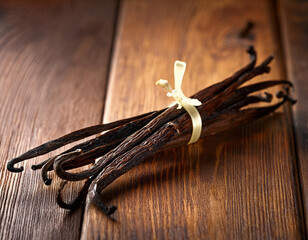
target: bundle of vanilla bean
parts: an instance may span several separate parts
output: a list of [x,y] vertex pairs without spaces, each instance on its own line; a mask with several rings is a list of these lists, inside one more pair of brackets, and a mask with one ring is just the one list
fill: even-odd
[[[161,150],[185,144],[189,141],[192,129],[191,118],[185,110],[173,106],[161,110],[147,113],[142,115],[105,124],[88,127],[71,133],[52,141],[48,142],[28,151],[20,156],[9,161],[7,167],[10,172],[22,172],[24,167],[14,167],[19,162],[42,155],[68,144],[96,134],[100,134],[92,138],[38,164],[31,166],[33,170],[41,169],[42,177],[46,185],[51,185],[51,180],[48,176],[48,171],[53,171],[63,180],[57,196],[57,202],[61,208],[73,209],[83,204],[86,198],[101,209],[106,214],[111,214],[116,210],[115,206],[106,207],[99,197],[102,190],[123,174],[141,163],[148,157]],[[266,81],[243,86],[242,85],[256,76],[270,72],[269,64],[274,57],[271,56],[264,60],[260,65],[256,66],[256,52],[252,46],[247,51],[250,55],[250,63],[228,78],[223,81],[206,88],[193,95],[192,98],[198,99],[203,104],[196,108],[202,117],[202,132],[201,137],[212,135],[228,129],[263,117],[273,112],[286,101],[296,103],[288,95],[288,89],[293,85],[288,81],[284,80]],[[77,197],[72,201],[68,203],[62,199],[61,192],[67,181],[79,181],[87,179]],[[260,107],[250,107],[254,103],[262,102],[271,103],[273,96],[266,92],[262,96],[255,93],[281,84],[281,90],[275,96],[280,99],[276,104]],[[76,169],[91,164],[90,168],[73,173],[69,170]]]

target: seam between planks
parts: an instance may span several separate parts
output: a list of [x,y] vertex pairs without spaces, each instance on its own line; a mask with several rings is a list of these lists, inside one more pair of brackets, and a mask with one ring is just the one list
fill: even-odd
[[110,50],[108,58],[109,58],[107,69],[105,85],[105,93],[103,96],[103,100],[102,98],[103,103],[101,115],[100,123],[104,123],[103,122],[105,107],[105,102],[107,98],[108,91],[109,85],[110,76],[111,72],[112,61],[114,57],[114,53],[116,44],[116,39],[119,19],[119,14],[121,3],[120,5],[121,0],[116,0],[115,15],[114,14],[113,28],[112,33]]
[[[105,109],[105,103],[107,96],[109,84],[111,70],[112,62],[114,56],[114,52],[116,44],[116,40],[118,25],[118,21],[121,3],[121,0],[114,0],[116,1],[115,6],[115,11],[113,21],[112,33],[110,51],[109,50],[108,61],[107,72],[105,78],[106,79],[104,88],[104,92],[102,100],[103,105],[102,103],[101,115],[99,123],[100,125],[103,121],[103,120]],[[83,206],[80,220],[79,235],[79,239],[82,239],[82,231],[84,222],[85,208]]]
[[[302,234],[305,240],[307,238],[306,223],[307,219],[305,217],[304,201],[302,191],[303,193],[303,187],[302,182],[300,176],[299,168],[300,162],[299,164],[298,149],[298,144],[296,138],[296,131],[294,123],[294,115],[290,104],[284,107],[287,109],[287,113],[289,116],[291,128],[289,131],[290,135],[289,134],[290,143],[292,150],[294,169],[294,179],[298,194],[298,208],[300,212],[300,216],[299,217],[301,221],[300,224],[302,230]],[[287,78],[288,72],[286,61],[287,61],[286,56],[284,49],[284,37],[282,33],[281,21],[281,17],[279,13],[279,9],[281,4],[279,0],[272,0],[270,3],[273,14],[273,22],[275,25],[277,40],[278,46],[281,56],[282,73],[284,78]]]

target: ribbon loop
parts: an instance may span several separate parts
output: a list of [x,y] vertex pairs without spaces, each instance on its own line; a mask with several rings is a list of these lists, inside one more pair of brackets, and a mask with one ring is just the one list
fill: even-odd
[[175,105],[173,104],[178,104],[178,109],[184,108],[190,116],[192,120],[192,134],[189,142],[187,143],[190,144],[196,142],[200,138],[202,130],[202,120],[200,115],[198,111],[195,106],[200,106],[202,103],[197,99],[192,99],[185,96],[181,88],[182,82],[186,68],[186,63],[181,61],[175,61],[174,66],[175,89],[172,89],[171,85],[169,84],[168,80],[159,79],[155,84],[164,88],[167,92],[167,97],[174,97],[175,102],[168,107]]
[[182,82],[186,68],[186,64],[187,63],[176,60],[174,64],[174,75],[175,85],[175,89],[181,91],[182,93],[181,86]]

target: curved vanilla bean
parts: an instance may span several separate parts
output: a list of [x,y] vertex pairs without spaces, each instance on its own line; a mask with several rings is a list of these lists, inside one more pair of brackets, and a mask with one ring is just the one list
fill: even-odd
[[[62,179],[70,181],[79,181],[80,179],[81,178],[77,176],[82,176],[83,180],[94,175],[97,173],[93,167],[89,169],[81,171],[77,173],[71,173],[67,171],[67,170],[87,165],[88,164],[94,162],[93,160],[106,154],[120,144],[119,143],[113,144],[115,143],[111,144],[107,144],[87,152],[83,153],[76,157],[68,158],[63,158],[59,157],[54,163],[53,167],[57,176],[61,178]],[[99,167],[99,169],[101,169],[105,167],[105,165]]]
[[283,89],[287,92],[281,91],[277,92],[276,95],[277,98],[283,98],[289,101],[292,105],[296,103],[298,101],[296,100],[295,100],[288,95],[289,91],[289,89]]
[[286,80],[267,80],[269,81],[258,82],[260,83],[253,84],[246,86],[240,88],[235,91],[237,93],[243,94],[247,95],[253,92],[259,91],[264,89],[272,87],[278,85],[286,85],[290,87],[293,87],[293,85],[290,81]]
[[236,72],[230,77],[222,81],[212,85],[206,88],[191,96],[190,98],[196,98],[201,101],[199,98],[204,95],[204,101],[208,100],[207,96],[208,97],[209,97],[214,94],[216,94],[222,91],[231,84],[236,81],[241,76],[247,72],[253,69],[256,63],[257,58],[257,54],[253,46],[250,46],[246,52],[249,54],[250,58],[250,63],[238,71]]
[[120,144],[123,140],[122,138],[120,141],[111,143],[110,144],[106,144],[102,146],[100,146],[96,148],[86,152],[82,152],[82,154],[72,160],[72,161],[69,159],[60,163],[61,162],[57,163],[62,165],[60,166],[65,170],[70,170],[76,168],[81,167],[86,165],[95,163],[95,159],[102,156],[110,151]]
[[71,160],[72,159],[81,155],[82,154],[82,150],[78,149],[74,151],[68,153],[62,154],[58,156],[54,159],[54,165],[58,164],[56,163],[58,162],[65,161],[69,159]]
[[61,208],[69,210],[74,210],[78,208],[82,204],[83,204],[86,198],[88,190],[89,187],[94,178],[89,178],[89,180],[88,178],[79,192],[78,191],[77,197],[69,202],[65,202],[62,197],[61,193],[67,183],[67,181],[63,179],[58,190],[57,196],[56,199],[57,203]]
[[97,192],[96,187],[97,189],[97,184],[96,184],[90,189],[92,190],[88,190],[88,195],[86,196],[90,199],[89,201],[94,204],[94,206],[98,207],[103,213],[109,216],[110,215],[114,213],[117,209],[117,207],[113,205],[109,206],[107,206],[102,202],[98,193]]
[[54,161],[57,157],[58,156],[56,156],[51,158],[46,162],[47,163],[43,165],[41,172],[41,176],[45,185],[50,185],[52,181],[52,179],[48,177],[48,173],[47,173],[49,168],[53,165]]
[[78,149],[80,149],[84,152],[86,152],[94,149],[98,147],[106,144],[110,144],[114,142],[118,142],[130,135],[145,125],[157,116],[162,112],[164,111],[164,109],[158,111],[150,112],[144,116],[140,115],[137,120],[132,121],[109,130],[105,132],[99,136],[77,145],[66,151],[63,153],[66,153],[74,151]]
[[263,117],[273,112],[278,108],[284,104],[285,102],[290,101],[289,99],[285,98],[284,99],[277,103],[271,106],[254,108],[244,109],[240,111],[233,111],[220,116],[217,119],[208,121],[209,126],[203,129],[202,134],[202,135],[207,136],[214,135],[222,131],[224,131],[230,129],[230,126],[235,127],[245,124],[252,121]]
[[31,168],[34,172],[35,171],[41,169],[50,159],[50,158],[46,160],[37,164],[32,165]]
[[100,200],[98,193],[99,193],[116,179],[125,173],[132,168],[138,165],[142,162],[148,157],[154,154],[158,150],[163,147],[166,143],[179,134],[178,127],[176,123],[168,122],[157,131],[157,133],[150,136],[144,141],[138,145],[114,159],[107,167],[102,170],[91,184],[89,188],[89,193],[90,201],[95,203],[99,207],[100,207],[105,214],[109,215],[116,211],[114,207],[111,208],[104,205]]
[[270,56],[257,67],[239,77],[238,80],[234,82],[227,87],[221,92],[217,94],[212,98],[208,101],[204,103],[200,106],[198,108],[198,112],[203,111],[203,109],[206,109],[207,114],[209,114],[217,110],[230,96],[237,88],[254,77],[261,74],[270,72],[270,68],[266,65],[268,64],[272,61],[273,57],[271,56]]
[[267,103],[271,102],[273,95],[267,92],[264,93],[265,96],[260,95],[256,96],[249,96],[240,101],[235,103],[231,106],[230,107],[223,110],[222,113],[224,113],[230,111],[232,110],[230,109],[239,109],[246,106],[250,104],[262,102],[267,102]]
[[240,100],[244,97],[252,93],[269,88],[274,86],[281,85],[286,85],[291,87],[293,86],[292,83],[286,80],[273,80],[269,81],[266,81],[255,84],[250,85],[243,87],[240,88],[235,91],[234,92],[230,98],[225,101],[219,109],[220,111],[220,108],[225,108],[230,105]]
[[11,160],[7,164],[7,169],[12,172],[20,172],[24,170],[22,166],[18,168],[14,167],[14,165],[25,160],[42,155],[68,144],[74,142],[101,132],[109,130],[130,122],[138,121],[140,119],[151,115],[156,112],[151,112],[145,114],[125,119],[110,123],[93,126],[78,130],[63,136],[57,139],[48,142],[30,150],[27,152]]

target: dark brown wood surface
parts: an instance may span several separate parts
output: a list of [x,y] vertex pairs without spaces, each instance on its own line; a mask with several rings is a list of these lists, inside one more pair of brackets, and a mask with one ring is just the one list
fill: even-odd
[[301,1],[281,0],[279,3],[279,10],[283,44],[285,54],[287,75],[290,80],[294,83],[295,87],[294,95],[298,102],[294,108],[294,119],[295,133],[297,145],[297,152],[299,175],[300,179],[299,179],[302,190],[302,197],[305,216],[306,232],[308,231],[308,161],[307,163],[308,155],[308,126],[307,122],[308,116],[308,109],[307,105],[308,101],[308,24],[308,2]]
[[[24,1],[5,3],[0,3],[0,160],[0,239],[78,239],[80,235],[80,229],[82,218],[82,210],[71,214],[57,206],[55,200],[56,189],[59,185],[59,180],[55,179],[54,184],[49,187],[43,186],[39,172],[34,172],[29,168],[35,161],[30,161],[25,164],[25,171],[21,174],[16,174],[6,171],[6,161],[37,145],[76,129],[101,122],[103,103],[110,56],[114,22],[116,10],[116,1],[101,1],[93,1],[69,3],[53,2],[47,3]],[[71,196],[77,189],[68,186],[66,193],[67,197]]]
[[[304,236],[296,169],[290,112],[285,108],[277,115],[202,141],[192,146],[186,146],[156,155],[145,164],[130,171],[102,192],[102,198],[106,203],[118,205],[119,210],[113,215],[114,221],[105,216],[89,203],[85,213],[81,239],[116,239],[120,238],[137,239],[249,239],[268,239],[273,238],[300,239]],[[172,1],[137,1],[122,1],[117,32],[115,54],[113,58],[104,118],[106,122],[165,107],[171,100],[165,97],[165,92],[155,86],[155,81],[161,78],[173,80],[173,64],[175,60],[184,60],[188,63],[183,85],[186,94],[189,95],[206,86],[223,79],[248,62],[248,58],[244,52],[248,45],[254,44],[261,60],[273,52],[276,58],[272,66],[272,73],[262,78],[284,79],[277,32],[272,21],[271,6],[265,1],[254,2],[250,1],[182,1],[178,4]],[[256,24],[249,39],[239,39],[239,33],[248,20],[252,20]]]
[[[307,239],[307,234],[307,146],[307,102],[305,80],[308,76],[305,49],[307,38],[307,4],[290,0],[268,1],[231,0],[211,1],[122,0],[119,5],[114,1],[56,1],[27,1],[0,1],[0,239]],[[25,171],[21,174],[11,173],[6,170],[6,161],[37,145],[60,136],[73,130],[102,122],[108,122],[165,107],[172,101],[155,83],[159,78],[168,79],[173,85],[173,64],[176,59],[188,62],[182,90],[188,95],[229,76],[249,61],[245,49],[253,44],[258,52],[259,62],[272,53],[275,57],[271,73],[254,80],[290,78],[295,84],[295,96],[299,101],[294,108],[294,122],[290,105],[280,109],[277,114],[200,141],[196,144],[161,152],[121,177],[101,193],[105,203],[118,205],[118,209],[110,219],[88,202],[86,209],[71,213],[61,209],[54,202],[59,181],[56,177],[50,187],[43,186],[39,172],[33,172],[29,167],[44,157],[24,163]],[[72,197],[80,185],[66,187],[65,199]],[[245,34],[241,34],[249,20],[253,27]]]

